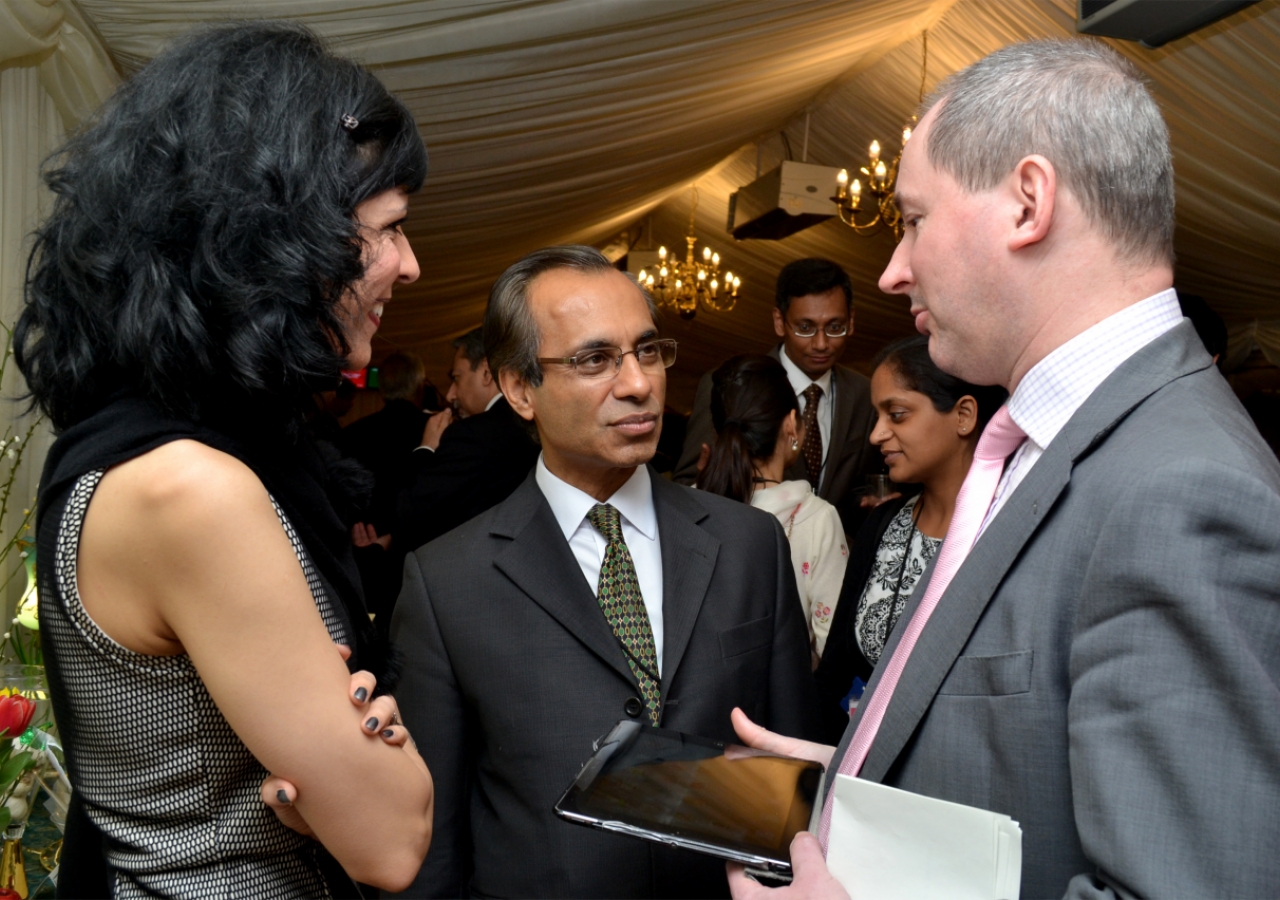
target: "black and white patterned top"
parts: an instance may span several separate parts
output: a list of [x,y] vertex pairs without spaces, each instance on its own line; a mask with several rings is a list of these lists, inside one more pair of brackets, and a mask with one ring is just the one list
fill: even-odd
[[889,524],[881,540],[871,572],[859,601],[855,630],[859,648],[868,662],[874,667],[878,662],[889,637],[924,570],[937,553],[942,541],[925,535],[913,526],[913,513],[919,496],[910,499]]
[[[78,591],[76,564],[82,525],[91,498],[105,470],[83,475],[72,489],[59,526],[55,567],[57,598],[41,597],[41,637],[52,642],[60,663],[66,707],[74,721],[73,778],[90,818],[106,837],[106,858],[112,869],[112,893],[115,898],[170,897],[179,898],[330,897],[316,860],[318,844],[283,826],[259,798],[260,785],[267,772],[234,733],[214,703],[188,656],[150,656],[133,652],[110,639],[85,612]],[[296,553],[325,624],[335,642],[349,643],[341,622],[301,541],[273,498],[272,502]]]

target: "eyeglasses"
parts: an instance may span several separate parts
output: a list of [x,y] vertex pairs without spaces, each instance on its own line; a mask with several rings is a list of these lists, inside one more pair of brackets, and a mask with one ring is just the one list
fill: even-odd
[[[826,336],[834,338],[844,337],[848,335],[849,323],[845,321],[829,321],[822,330]],[[801,338],[813,338],[818,332],[818,327],[810,322],[802,326],[797,326],[788,321],[787,325],[794,335]]]
[[659,339],[640,343],[632,351],[624,351],[616,347],[600,347],[582,351],[570,357],[558,358],[537,358],[538,363],[567,365],[572,367],[581,378],[598,378],[615,375],[620,371],[623,358],[632,353],[643,370],[652,371],[668,368],[675,363],[677,343],[674,339]]

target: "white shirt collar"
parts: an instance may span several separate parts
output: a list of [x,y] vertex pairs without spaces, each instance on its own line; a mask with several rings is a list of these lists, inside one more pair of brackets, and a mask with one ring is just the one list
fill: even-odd
[[798,367],[787,354],[784,344],[779,349],[779,358],[787,374],[790,383],[798,396],[812,384],[818,384],[822,389],[824,398],[830,396],[832,369],[828,369],[819,379],[813,380]]
[[495,394],[487,404],[484,411],[487,412],[504,396],[500,391]]
[[[550,472],[541,453],[536,464],[535,478],[567,541],[578,530],[589,512],[599,501]],[[631,476],[606,502],[618,509],[623,518],[650,541],[657,535],[657,522],[648,467],[640,464]]]
[[1010,416],[1036,445],[1045,449],[1096,388],[1133,354],[1178,324],[1183,318],[1175,290],[1168,289],[1117,312],[1058,347],[1033,367],[1018,385],[1008,403]]

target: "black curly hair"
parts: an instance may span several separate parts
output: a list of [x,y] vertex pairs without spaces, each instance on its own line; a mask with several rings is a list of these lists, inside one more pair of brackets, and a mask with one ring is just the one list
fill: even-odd
[[364,274],[361,240],[353,216],[358,203],[392,188],[417,191],[426,175],[427,153],[410,112],[369,71],[330,53],[318,37],[298,24],[259,22],[199,29],[170,47],[116,92],[93,121],[47,161],[43,177],[55,195],[52,213],[37,231],[27,267],[25,305],[15,330],[15,355],[36,404],[61,431],[95,411],[122,387],[142,393],[168,412],[199,420],[220,404],[269,412],[268,419],[298,423],[314,391],[334,388],[347,350],[339,301]]

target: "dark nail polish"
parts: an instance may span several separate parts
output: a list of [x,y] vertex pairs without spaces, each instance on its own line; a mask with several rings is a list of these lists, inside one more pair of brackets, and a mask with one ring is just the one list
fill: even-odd
[[368,731],[373,732],[378,730],[379,721],[377,717],[372,717],[366,721],[365,726]]
[[382,731],[382,737],[387,739],[391,739],[394,735],[394,729],[389,728]]
[[354,693],[355,698],[360,702],[365,702],[368,696],[368,690],[362,686],[356,689]]
[[286,804],[290,803],[287,793],[284,789],[278,789],[277,794],[277,798],[279,802]]

